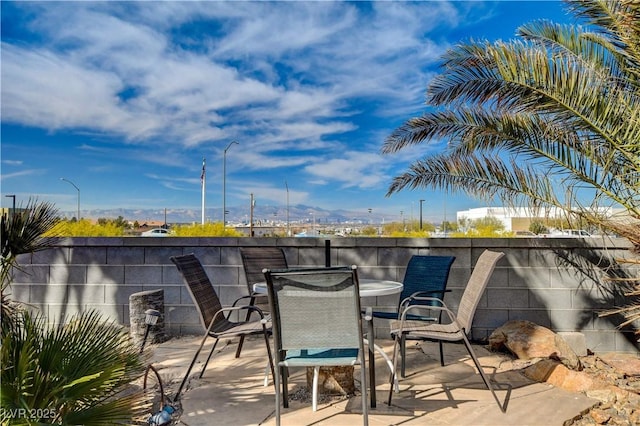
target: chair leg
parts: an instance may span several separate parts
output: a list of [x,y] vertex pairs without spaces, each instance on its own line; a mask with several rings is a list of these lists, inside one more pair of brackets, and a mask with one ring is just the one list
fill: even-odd
[[486,386],[491,392],[496,402],[503,413],[507,412],[506,411],[506,400],[504,407],[498,398],[491,384],[490,380],[486,375],[470,343],[463,330],[462,333],[465,346],[481,376],[482,379]]
[[219,340],[220,339],[216,339],[211,350],[210,351],[205,363],[200,373],[199,378],[201,379],[211,358]]
[[278,370],[278,374],[274,375],[275,391],[275,402],[276,406],[275,411],[276,422],[276,426],[280,426],[280,412],[281,408],[280,407],[281,405],[279,388],[280,382],[280,376],[281,368],[279,367],[276,369]]
[[375,355],[374,350],[378,349],[382,354],[386,356],[382,350],[375,343],[374,336],[373,317],[367,320],[367,335],[366,342],[368,347],[369,357],[368,369],[369,371],[370,400],[371,408],[376,408],[376,386],[375,363]]
[[317,411],[318,388],[318,379],[320,366],[314,366],[313,378],[312,385],[312,409],[314,412]]
[[[366,380],[367,374],[366,370],[367,366],[365,363],[365,358],[364,351],[361,351],[360,356],[360,361],[361,389],[361,393],[363,417],[363,425],[368,426],[368,412],[367,391]],[[375,392],[375,386],[371,386],[370,392]],[[368,368],[375,368],[375,365],[369,364]]]
[[286,367],[281,367],[280,373],[281,375],[282,381],[281,379],[282,385],[282,394],[283,398],[282,404],[284,408],[288,408],[289,407],[288,402],[288,368]]
[[[271,371],[272,377],[276,377],[276,372],[274,367],[273,360],[274,359],[272,355],[271,348],[269,341],[268,332],[263,322],[263,333],[265,341],[268,356],[269,364]],[[275,387],[277,393],[278,389],[277,384]]]
[[199,347],[193,357],[185,375],[174,397],[173,402],[177,402],[177,401],[186,382],[195,363],[208,337],[210,337],[206,333],[203,338]]
[[400,343],[401,363],[401,377],[404,378],[406,377],[406,338],[403,333],[400,339]]
[[[241,353],[245,337],[243,334],[242,336],[240,336],[238,344],[235,355],[235,358],[239,358]],[[249,321],[251,313],[249,309],[246,314],[245,321]],[[255,302],[255,297],[252,296],[249,301],[249,305],[253,305]]]
[[387,403],[390,407],[392,398],[393,390],[393,384],[395,380],[396,376],[397,362],[398,351],[399,339],[397,333],[394,337],[394,341],[393,362],[393,368],[391,374],[390,382],[388,399]]
[[[444,361],[443,346],[443,342],[442,340],[438,340],[439,346],[440,362],[442,367],[446,366],[445,365]],[[438,324],[442,324],[442,311],[439,312],[438,320]],[[442,299],[444,296],[444,294],[442,294]]]

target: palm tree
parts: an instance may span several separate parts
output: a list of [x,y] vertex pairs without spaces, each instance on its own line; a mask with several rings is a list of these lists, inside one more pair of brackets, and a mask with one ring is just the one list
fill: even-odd
[[[432,108],[422,116],[410,119],[388,137],[382,148],[383,153],[394,153],[410,145],[443,140],[448,143],[444,152],[414,161],[407,171],[393,179],[387,195],[406,189],[429,188],[462,192],[487,199],[499,198],[505,205],[526,205],[536,208],[556,208],[566,212],[567,216],[588,221],[629,239],[640,253],[640,2],[632,0],[567,0],[568,9],[587,25],[583,26],[556,24],[545,20],[520,26],[516,40],[490,42],[472,41],[455,46],[444,55],[441,74],[433,79],[427,90],[427,105]],[[629,221],[607,219],[599,214],[600,208],[622,206],[628,214]],[[640,304],[627,313],[640,319]]]
[[149,411],[148,397],[129,385],[144,373],[143,357],[125,329],[101,318],[96,312],[87,311],[56,327],[48,327],[40,314],[32,314],[22,306],[10,300],[7,293],[14,269],[20,268],[17,256],[50,248],[54,237],[44,237],[57,223],[57,211],[52,204],[30,199],[26,206],[11,214],[3,214],[0,221],[1,285],[0,289],[2,302],[0,338],[0,408],[0,424],[101,424],[106,425],[142,423],[141,416]]
[[2,368],[1,377],[1,388],[2,424],[54,424],[93,425],[144,424],[144,415],[149,413],[150,405],[142,390],[131,387],[130,383],[144,374],[143,358],[124,327],[105,321],[94,311],[87,311],[77,315],[67,322],[57,327],[47,327],[42,316],[30,314],[27,310],[19,310],[11,322],[3,325],[0,351]]
[[10,214],[4,213],[0,219],[0,284],[1,314],[3,323],[12,317],[16,306],[8,299],[7,290],[11,282],[13,270],[20,267],[18,263],[18,256],[24,254],[40,251],[51,247],[52,238],[42,238],[45,233],[53,228],[58,220],[58,212],[52,203],[40,202],[36,199],[29,199],[25,207],[20,206],[19,211],[14,211]]

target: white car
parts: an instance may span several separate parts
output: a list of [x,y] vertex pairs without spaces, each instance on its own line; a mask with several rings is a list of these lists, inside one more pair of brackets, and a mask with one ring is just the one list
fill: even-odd
[[170,234],[169,230],[162,228],[156,228],[141,233],[141,236],[148,237],[165,237],[169,235]]

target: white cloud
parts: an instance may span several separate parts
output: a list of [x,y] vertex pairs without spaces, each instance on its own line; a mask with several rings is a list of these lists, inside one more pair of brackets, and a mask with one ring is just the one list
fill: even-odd
[[[14,7],[32,11],[28,30],[37,37],[18,41],[2,38],[2,121],[54,131],[67,130],[105,136],[80,148],[91,157],[113,161],[119,154],[155,165],[171,166],[188,178],[145,175],[168,188],[177,189],[199,182],[199,167],[193,161],[194,155],[221,162],[223,147],[233,139],[241,143],[227,158],[231,170],[265,172],[265,179],[281,179],[281,172],[294,183],[367,189],[387,186],[393,163],[405,158],[380,157],[378,150],[387,129],[381,125],[368,130],[364,121],[403,119],[421,109],[426,83],[436,59],[448,45],[430,35],[438,25],[456,25],[461,19],[459,7],[442,2],[374,2],[16,2]],[[241,193],[260,190],[268,199],[283,199],[282,188],[261,182],[237,190]],[[291,191],[292,202],[308,200],[309,192]],[[90,170],[96,172],[106,170],[94,164]],[[210,173],[221,174],[216,166]]]
[[389,177],[385,172],[387,166],[385,160],[379,155],[372,153],[351,151],[345,153],[339,157],[327,159],[320,159],[313,164],[305,167],[305,171],[317,178],[320,178],[326,181],[335,181],[342,182],[342,188],[356,187],[359,188],[369,188],[378,186],[387,181]]

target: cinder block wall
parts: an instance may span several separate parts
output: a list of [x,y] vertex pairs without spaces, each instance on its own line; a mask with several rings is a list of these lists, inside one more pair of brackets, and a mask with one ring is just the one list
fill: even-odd
[[[356,264],[361,278],[380,278],[401,281],[409,258],[415,254],[452,255],[456,257],[451,272],[445,301],[454,311],[477,258],[485,248],[505,252],[506,256],[501,259],[477,310],[472,331],[474,339],[485,340],[494,329],[509,320],[526,319],[558,331],[578,331],[585,334],[587,347],[596,352],[637,352],[640,347],[631,330],[618,331],[619,317],[599,317],[598,312],[624,303],[619,286],[607,278],[613,276],[640,276],[639,268],[615,264],[614,259],[631,258],[628,242],[620,239],[462,239],[331,238],[330,243],[331,265]],[[284,248],[290,266],[325,265],[326,239],[318,238],[128,238],[63,238],[52,249],[19,257],[22,271],[16,271],[11,291],[13,299],[28,303],[44,312],[51,322],[58,322],[66,316],[87,309],[97,309],[122,324],[129,325],[129,296],[140,291],[163,289],[165,300],[165,324],[167,333],[173,335],[201,333],[202,329],[194,306],[175,267],[169,260],[170,256],[191,253],[199,257],[224,303],[229,303],[248,292],[239,251],[242,246],[279,246]],[[363,301],[363,305],[394,309],[398,297],[388,296]],[[388,323],[379,320],[376,324],[377,336],[388,337]]]

